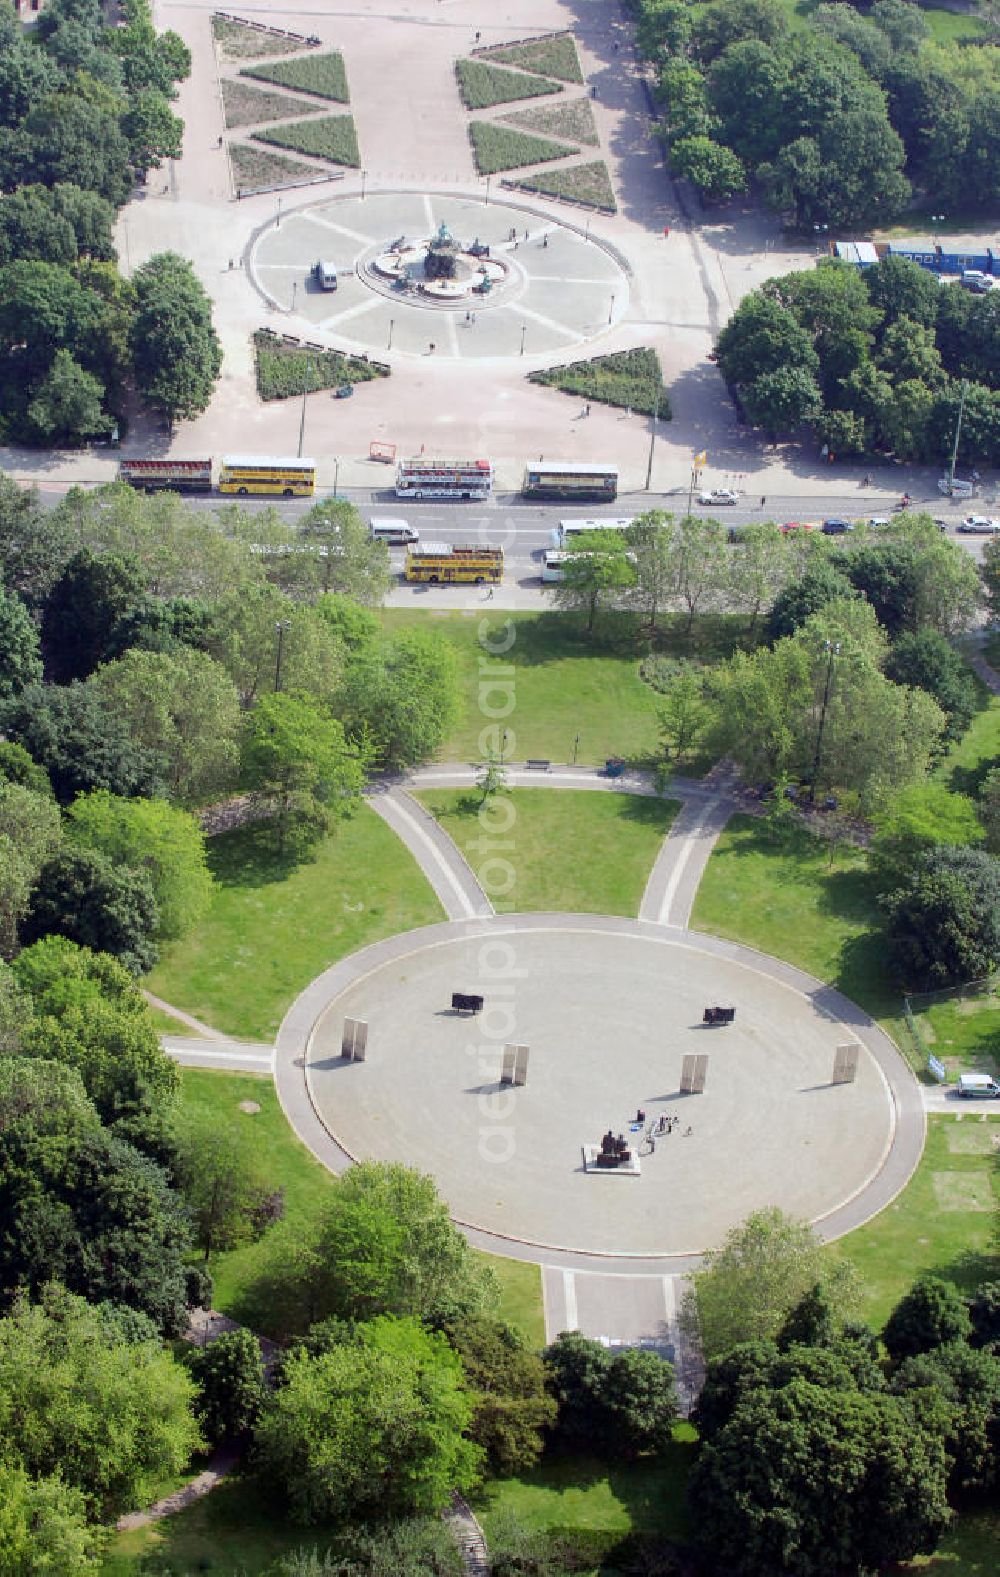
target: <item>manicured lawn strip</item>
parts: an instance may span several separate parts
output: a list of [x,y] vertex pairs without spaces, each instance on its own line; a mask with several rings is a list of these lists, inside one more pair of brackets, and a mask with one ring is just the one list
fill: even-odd
[[687,1538],[689,1527],[685,1497],[687,1475],[694,1455],[695,1430],[683,1421],[675,1426],[673,1444],[660,1463],[642,1461],[626,1466],[580,1456],[554,1457],[526,1475],[487,1484],[473,1500],[489,1542],[492,1532],[505,1516],[513,1515],[526,1528],[563,1537],[589,1552],[602,1570],[619,1570],[611,1559],[605,1567],[601,1560],[629,1533],[677,1539]]
[[282,55],[295,53],[308,47],[301,39],[287,38],[276,32],[263,31],[216,15],[212,17],[213,37],[223,58],[229,60],[253,58],[259,56]]
[[466,109],[479,110],[497,104],[562,92],[558,83],[522,72],[513,71],[491,65],[479,60],[460,59],[454,64],[460,93]]
[[257,330],[254,335],[257,388],[260,398],[266,401],[299,396],[304,393],[351,384],[357,384],[388,376],[388,369],[361,357],[348,356],[338,351],[315,351],[285,344],[270,330]]
[[[181,1070],[181,1111],[188,1110],[210,1117],[214,1130],[220,1133],[231,1127],[252,1132],[270,1187],[284,1191],[286,1221],[302,1224],[316,1217],[333,1187],[334,1177],[295,1136],[282,1111],[273,1082],[268,1075],[185,1068]],[[231,1313],[244,1286],[256,1275],[267,1240],[214,1256],[210,1265],[214,1283],[213,1307]],[[251,1115],[238,1109],[243,1101],[256,1102],[262,1110]]]
[[349,101],[348,83],[342,54],[336,51],[328,53],[314,53],[303,56],[299,59],[243,68],[241,76],[250,76],[302,91],[314,94],[319,97],[344,103]]
[[957,1080],[958,1074],[964,1071],[997,1072],[1000,1047],[1000,997],[995,995],[950,1000],[925,1007],[916,1014],[919,1027],[925,1042],[946,1067],[951,1082]]
[[553,77],[568,83],[582,84],[584,79],[572,33],[562,32],[521,44],[492,46],[485,50],[476,50],[476,58],[508,65],[545,76]]
[[232,144],[230,154],[234,183],[237,191],[249,192],[311,178],[317,175],[316,167],[284,156],[266,152],[249,144]]
[[985,777],[1000,756],[1000,697],[992,696],[982,710],[976,713],[968,729],[960,741],[953,745],[936,770],[935,775],[952,790],[976,797]]
[[149,1007],[149,1012],[154,1026],[159,1034],[178,1035],[198,1039],[197,1032],[193,1030],[182,1020],[153,1007]]
[[478,172],[485,174],[562,158],[578,151],[575,147],[524,133],[492,122],[472,121],[469,125],[469,133]]
[[518,1328],[532,1349],[541,1349],[545,1344],[544,1313],[542,1299],[541,1269],[539,1265],[482,1252],[481,1257],[488,1262],[500,1285],[501,1302],[499,1311],[502,1317]]
[[655,350],[639,347],[627,350],[529,373],[529,381],[556,388],[571,395],[650,415],[656,413],[664,420],[670,420],[671,408],[663,381],[662,366]]
[[638,676],[638,659],[633,654],[631,640],[623,653],[593,647],[583,634],[579,619],[559,613],[528,613],[486,617],[476,613],[427,614],[406,609],[383,610],[380,616],[388,630],[414,625],[437,630],[454,645],[460,661],[464,705],[460,721],[439,754],[443,760],[478,761],[483,753],[478,737],[491,720],[480,710],[480,702],[500,704],[499,692],[480,696],[478,632],[481,624],[493,642],[502,641],[509,620],[515,631],[514,645],[499,662],[513,666],[513,712],[503,721],[511,736],[507,759],[519,761],[537,757],[565,763],[573,759],[575,738],[579,736],[578,761],[583,764],[602,763],[610,754],[645,760],[655,752],[658,738],[658,697]]
[[225,1032],[244,1038],[270,1040],[294,997],[329,964],[371,942],[444,918],[435,896],[405,848],[366,805],[319,847],[315,859],[292,868],[258,845],[250,829],[224,834],[209,841],[209,860],[219,885],[208,914],[196,933],[169,948],[146,984],[154,994]]
[[321,117],[315,120],[272,127],[253,133],[254,140],[289,148],[346,166],[357,167],[361,164],[355,124],[351,115]]
[[221,82],[226,128],[235,128],[284,119],[293,115],[311,115],[320,113],[322,106],[305,99],[297,99],[283,93],[268,92],[233,79],[226,79]]
[[572,201],[611,213],[618,211],[608,167],[604,161],[593,161],[554,171],[542,172],[512,184],[518,188]]
[[[849,1259],[859,1270],[863,1285],[861,1316],[879,1330],[894,1305],[921,1271],[930,1270],[966,1291],[998,1274],[995,1232],[996,1204],[1000,1202],[1000,1176],[993,1147],[986,1153],[962,1153],[951,1148],[950,1143],[979,1141],[965,1138],[970,1129],[977,1135],[986,1126],[991,1135],[1000,1136],[1000,1118],[976,1111],[959,1120],[951,1115],[930,1115],[925,1150],[916,1172],[898,1198],[872,1221],[829,1246],[828,1254]],[[974,1181],[987,1199],[992,1192],[995,1209],[943,1208],[933,1179],[955,1175]]]
[[522,130],[545,136],[550,136],[588,145],[598,145],[599,138],[590,102],[586,97],[515,112],[502,118],[504,123]]
[[[509,831],[504,834],[505,855],[516,875],[511,892],[489,894],[502,910],[612,914],[634,918],[659,848],[679,807],[678,802],[592,791],[560,791],[518,788],[503,792],[515,814]],[[432,790],[417,796],[446,830],[476,870],[496,855],[494,850],[477,851],[471,846],[484,840],[484,828],[479,819],[479,796],[466,790]]]
[[697,895],[692,918],[693,928],[742,942],[790,962],[835,985],[875,1017],[892,1017],[900,1011],[901,997],[883,971],[880,920],[863,852],[849,847],[820,845],[805,836],[774,842],[765,820],[737,814],[731,819],[710,858]]

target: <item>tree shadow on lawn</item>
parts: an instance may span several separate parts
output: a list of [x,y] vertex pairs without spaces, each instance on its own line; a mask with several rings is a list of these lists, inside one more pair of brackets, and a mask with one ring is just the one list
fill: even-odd
[[690,636],[685,632],[686,614],[662,614],[652,631],[641,614],[622,610],[598,610],[593,633],[587,635],[585,615],[563,610],[552,610],[515,621],[515,640],[507,652],[500,650],[507,636],[508,621],[498,617],[489,621],[485,640],[494,647],[497,660],[533,667],[580,657],[603,657],[634,661],[654,651],[677,656],[698,657],[705,661],[725,660],[744,645],[747,621],[740,616],[708,614],[698,616]]
[[845,994],[876,1018],[898,1014],[901,1007],[901,989],[893,979],[886,965],[887,940],[882,917],[876,906],[873,881],[866,869],[830,871],[823,879],[817,908],[819,913],[866,926],[864,932],[845,940],[840,952],[833,983]]
[[994,1219],[993,1232],[993,1247],[991,1251],[964,1249],[952,1259],[934,1266],[933,1274],[943,1280],[953,1284],[963,1293],[970,1293],[983,1283],[997,1279],[1000,1274],[1000,1229]]
[[220,833],[207,840],[206,851],[208,866],[215,881],[223,888],[254,888],[285,881],[304,863],[311,863],[316,856],[313,850],[303,857],[293,857],[287,853],[279,854],[273,843],[273,831],[258,827],[244,827],[228,832]]
[[984,780],[997,764],[995,758],[989,757],[977,762],[973,767],[957,764],[952,767],[945,780],[946,786],[951,792],[963,794],[973,799],[978,799]]

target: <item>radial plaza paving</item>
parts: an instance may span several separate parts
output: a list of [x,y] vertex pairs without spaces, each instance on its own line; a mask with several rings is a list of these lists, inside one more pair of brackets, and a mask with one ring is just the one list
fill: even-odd
[[[857,1082],[836,1087],[830,1083],[835,1047],[857,1037],[858,1019],[845,1025],[836,993],[813,992],[780,978],[760,954],[714,943],[693,933],[615,919],[534,916],[432,927],[365,950],[314,982],[294,1019],[309,1030],[305,1061],[310,1100],[326,1131],[352,1159],[399,1160],[432,1172],[457,1221],[501,1240],[578,1253],[649,1260],[688,1256],[718,1245],[727,1230],[755,1209],[773,1204],[818,1223],[861,1194],[883,1168],[896,1132],[896,1105],[879,1059],[863,1046]],[[678,1114],[680,1124],[643,1159],[641,1177],[595,1175],[582,1170],[581,1145],[596,1142],[608,1127],[625,1132],[640,1106],[648,1116]],[[503,1044],[514,1041],[531,1046],[527,1086],[514,1090],[498,1085]],[[364,1018],[369,1024],[367,1061],[351,1065],[339,1057],[344,1016]],[[693,1050],[709,1052],[708,1081],[703,1095],[679,1095],[682,1055]],[[481,992],[487,1001],[480,1019],[456,1016],[449,1009],[452,990]],[[708,1030],[702,1023],[703,1007],[718,1002],[738,1009],[733,1026]]]

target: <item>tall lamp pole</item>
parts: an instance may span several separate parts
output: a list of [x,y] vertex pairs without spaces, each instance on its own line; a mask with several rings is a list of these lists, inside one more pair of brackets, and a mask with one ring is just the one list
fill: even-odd
[[959,409],[957,419],[948,475],[949,489],[949,496],[954,480],[961,429],[968,388],[968,380],[963,380],[961,385]]
[[281,686],[281,670],[283,647],[283,638],[285,631],[291,629],[291,620],[277,620],[275,626],[277,637],[277,645],[275,675],[275,693],[280,692]]
[[827,668],[821,712],[819,723],[814,757],[810,798],[811,803],[815,804],[815,796],[821,757],[822,742],[832,685],[834,659],[841,651],[840,643],[827,640],[823,643],[828,655]]
[[303,451],[307,396],[311,379],[312,365],[311,359],[307,359],[303,365],[303,381],[301,411],[297,453],[298,459],[302,457]]

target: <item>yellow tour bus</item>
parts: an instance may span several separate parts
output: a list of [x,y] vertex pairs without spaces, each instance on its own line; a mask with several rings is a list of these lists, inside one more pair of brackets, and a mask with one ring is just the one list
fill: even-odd
[[287,497],[311,495],[315,492],[316,463],[313,459],[281,457],[251,456],[222,456],[218,485],[219,493],[246,495],[251,494],[277,494]]
[[452,545],[445,543],[421,543],[408,546],[404,574],[405,581],[413,583],[454,583],[497,584],[503,580],[503,548],[498,546],[472,545]]

